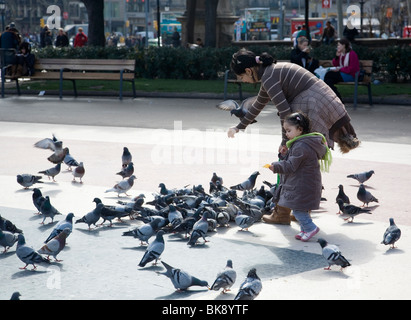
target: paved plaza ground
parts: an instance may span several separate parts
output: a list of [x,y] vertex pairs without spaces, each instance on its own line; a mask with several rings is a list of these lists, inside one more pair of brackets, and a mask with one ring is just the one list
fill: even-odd
[[[15,255],[15,245],[5,254],[0,254],[2,277],[0,299],[9,299],[13,291],[19,291],[24,299],[165,299],[232,300],[249,269],[255,267],[264,284],[258,299],[268,300],[289,299],[410,299],[411,221],[409,200],[411,181],[411,106],[376,105],[372,108],[361,105],[356,111],[347,106],[362,145],[345,156],[335,149],[330,173],[323,173],[324,193],[320,209],[311,214],[322,231],[306,244],[293,238],[299,227],[294,221],[290,226],[272,226],[259,221],[247,231],[242,231],[233,223],[227,228],[219,228],[209,235],[209,243],[190,248],[180,235],[165,235],[166,247],[161,259],[174,267],[181,268],[211,284],[228,259],[232,259],[237,273],[237,280],[231,291],[225,295],[196,286],[185,292],[176,292],[169,279],[157,273],[165,270],[161,265],[142,268],[137,266],[145,250],[136,239],[121,236],[123,232],[140,225],[141,221],[125,219],[125,223],[115,222],[113,227],[103,226],[88,232],[86,224],[76,224],[65,248],[58,257],[64,261],[45,267],[40,265],[36,271],[20,270],[24,265]],[[10,97],[0,100],[0,214],[23,229],[27,243],[38,250],[55,224],[41,225],[31,200],[32,190],[24,190],[16,181],[16,174],[37,172],[54,166],[46,160],[51,152],[32,147],[34,143],[53,134],[62,140],[76,159],[84,162],[86,172],[82,184],[72,181],[72,175],[64,164],[54,183],[43,177],[44,183],[36,185],[64,215],[54,218],[61,221],[69,211],[79,218],[94,208],[93,198],[98,197],[106,204],[116,204],[117,194],[104,192],[120,180],[121,155],[124,145],[132,152],[137,180],[125,201],[144,192],[148,202],[159,189],[161,181],[170,189],[201,184],[207,189],[213,171],[223,177],[225,187],[244,181],[253,171],[260,170],[256,186],[260,187],[264,180],[275,182],[276,177],[262,166],[275,160],[280,139],[280,124],[274,106],[267,106],[253,125],[233,139],[227,139],[226,128],[237,124],[237,119],[214,107],[220,101],[211,99],[178,99],[144,98],[118,100],[114,98],[65,98],[61,101],[54,97]],[[362,205],[356,198],[358,183],[346,175],[374,169],[375,174],[365,185],[379,200],[379,204],[371,203],[372,214],[356,216],[353,223],[347,223],[336,215],[338,207],[335,201],[339,184],[343,185],[353,204]],[[335,265],[330,271],[322,270],[327,264],[316,241],[320,236],[337,245],[352,265],[341,272]],[[380,243],[391,216],[402,230],[402,237],[393,251]]]

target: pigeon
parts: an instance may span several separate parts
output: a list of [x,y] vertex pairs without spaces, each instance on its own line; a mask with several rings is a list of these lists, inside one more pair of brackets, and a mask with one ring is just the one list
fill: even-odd
[[351,265],[346,258],[342,255],[340,250],[337,246],[332,244],[328,244],[328,242],[322,238],[319,238],[317,241],[320,245],[322,249],[322,254],[323,256],[327,261],[329,265],[326,269],[325,267],[324,270],[330,270],[332,264],[333,265],[339,265],[341,268],[341,270],[346,267]]
[[120,182],[114,185],[113,188],[107,190],[104,192],[118,192],[118,198],[120,194],[123,193],[127,196],[127,191],[129,191],[133,185],[136,178],[135,175],[130,176],[127,180],[123,180]]
[[244,214],[240,211],[238,211],[236,216],[235,217],[235,222],[237,226],[241,228],[241,231],[245,230],[247,231],[249,227],[250,227],[254,224],[256,220],[251,216],[246,215]]
[[56,166],[42,171],[37,172],[48,176],[48,177],[50,181],[50,176],[52,179],[54,183],[55,181],[54,177],[60,173],[61,169],[61,163],[58,163]]
[[372,169],[371,171],[359,173],[357,174],[351,174],[346,177],[348,178],[352,178],[356,180],[360,183],[363,183],[371,178],[371,176],[375,173]]
[[3,218],[0,214],[0,230],[10,232],[14,234],[15,233],[21,233],[23,232],[21,229],[17,228],[15,224],[14,224],[9,220],[5,218]]
[[46,196],[40,208],[40,213],[44,216],[42,221],[41,224],[44,224],[44,222],[46,218],[50,218],[52,219],[51,223],[55,222],[54,221],[54,216],[56,215],[60,215],[61,213],[51,204],[49,196]]
[[40,176],[29,174],[20,174],[18,175],[17,176],[17,182],[21,185],[26,189],[27,189],[36,183],[42,183],[44,182],[39,180],[42,179],[42,176]]
[[127,166],[132,160],[132,156],[128,148],[124,146],[122,156],[121,158],[122,162],[122,166],[123,168],[127,167]]
[[368,207],[369,202],[377,202],[378,204],[378,199],[373,196],[370,192],[366,190],[363,184],[362,183],[359,187],[357,194],[357,198],[362,202],[363,202],[363,206],[367,205]]
[[218,191],[222,191],[223,187],[223,181],[222,177],[219,176],[214,172],[211,179],[210,184],[210,193],[215,190]]
[[83,163],[84,162],[80,162],[78,166],[74,169],[72,173],[73,175],[73,180],[75,183],[76,179],[77,178],[81,179],[80,180],[80,183],[82,183],[82,179],[85,173],[85,169]]
[[70,232],[71,234],[73,227],[73,221],[74,215],[73,213],[69,213],[64,220],[59,221],[52,231],[48,237],[45,241],[45,243],[47,243],[52,239],[61,233],[63,230],[68,229]]
[[168,220],[172,227],[176,227],[178,225],[183,222],[183,217],[180,211],[177,210],[175,206],[171,205],[169,205]]
[[51,162],[55,164],[58,164],[63,162],[65,157],[67,154],[69,149],[67,147],[60,151],[56,151],[50,156],[47,159]]
[[223,227],[227,227],[229,226],[230,216],[228,212],[226,211],[219,211],[217,215],[217,219],[216,219],[219,226]]
[[256,181],[257,176],[261,174],[257,171],[256,171],[252,173],[249,178],[241,183],[230,187],[230,189],[234,190],[238,190],[242,191],[247,190],[251,190],[254,188]]
[[160,219],[154,219],[154,220],[148,223],[142,225],[131,230],[124,232],[123,232],[122,236],[131,236],[140,240],[141,244],[142,246],[144,242],[148,243],[149,238],[150,238],[154,235],[158,228],[158,226],[161,221]]
[[[109,227],[113,226],[112,225],[112,220],[119,217],[121,213],[118,211],[114,210],[114,207],[103,205],[102,210],[101,208],[100,216],[103,220],[103,222],[99,225],[103,225],[106,220],[107,222],[107,219],[110,223]],[[100,202],[101,204],[102,202],[100,198],[94,198],[93,201],[94,202],[96,203],[96,208]]]
[[79,165],[78,161],[77,161],[72,157],[68,148],[67,149],[67,153],[64,158],[63,161],[68,167],[67,171],[72,171],[72,167],[77,167]]
[[34,147],[38,148],[52,150],[50,151],[62,150],[63,142],[57,139],[53,133],[52,138],[53,139],[47,138],[45,138],[39,141],[34,144]]
[[[227,100],[220,103],[216,106],[218,109],[226,111],[230,111],[231,116],[234,115],[240,119],[240,120],[247,114],[248,110],[252,105],[257,98],[256,96],[245,99],[240,106],[236,101],[232,100]],[[253,120],[252,124],[258,121],[254,120]]]
[[98,220],[99,220],[101,216],[101,212],[105,204],[99,203],[93,210],[89,212],[80,219],[77,220],[76,219],[75,224],[80,223],[85,223],[88,225],[89,231],[91,226],[93,223],[95,227]]
[[160,188],[160,194],[164,196],[173,194],[176,193],[172,190],[167,189],[167,188],[164,183],[160,183],[158,187]]
[[21,296],[20,292],[17,291],[13,293],[10,299],[11,300],[20,300],[20,296]]
[[233,284],[235,283],[236,279],[236,272],[233,268],[232,261],[231,259],[227,260],[226,266],[222,271],[217,274],[217,277],[212,285],[210,289],[213,290],[217,291],[221,289],[223,294],[229,291]]
[[234,300],[253,300],[258,296],[262,289],[262,284],[261,280],[258,276],[255,268],[252,268],[248,273],[246,278],[243,283],[242,283],[238,292]]
[[337,199],[341,199],[343,202],[344,203],[350,204],[350,200],[348,196],[344,193],[343,185],[340,184],[338,187],[339,188],[339,192],[336,198],[336,202],[339,200]]
[[18,236],[10,232],[6,231],[0,230],[0,246],[3,246],[4,248],[3,254],[4,253],[6,253],[8,249],[10,249],[18,240]]
[[390,225],[386,230],[383,237],[383,241],[380,243],[386,245],[391,245],[391,249],[394,249],[395,247],[395,242],[396,242],[400,239],[401,235],[401,231],[396,225],[393,218],[391,218],[389,219]]
[[371,210],[358,207],[354,205],[350,204],[344,204],[341,199],[338,199],[337,203],[338,203],[340,211],[341,211],[340,217],[344,218],[344,220],[347,220],[351,218],[351,221],[348,222],[353,222],[354,217],[362,213],[372,214]]
[[57,256],[64,248],[66,244],[66,240],[69,235],[72,231],[68,228],[66,228],[47,243],[45,244],[37,251],[38,253],[47,255],[47,259],[50,260],[49,257],[51,255],[53,256],[56,262],[60,262],[63,260],[59,260],[58,261]]
[[124,179],[130,177],[134,172],[134,166],[133,162],[130,162],[129,164],[120,171],[115,174],[122,176],[123,178]]
[[171,226],[175,225],[171,230],[172,233],[176,233],[184,231],[185,233],[185,237],[183,238],[187,238],[187,234],[188,234],[192,231],[194,224],[198,221],[200,213],[202,212],[204,208],[200,207],[201,208],[198,208],[194,214],[183,219],[180,223],[174,224]]
[[33,265],[33,271],[37,268],[35,264],[50,263],[50,261],[43,257],[36,251],[32,248],[26,245],[25,237],[21,234],[19,234],[18,237],[17,247],[16,254],[19,259],[27,265],[19,269],[25,270],[29,264]]
[[201,280],[193,276],[192,276],[187,272],[180,269],[175,268],[162,261],[161,262],[164,266],[166,268],[166,272],[160,274],[163,274],[167,276],[171,281],[177,291],[183,291],[188,289],[189,287],[194,286],[204,286],[208,287],[208,282],[203,280]]
[[152,265],[156,265],[158,260],[163,252],[165,247],[165,244],[163,236],[164,236],[165,232],[164,230],[159,230],[156,235],[156,236],[155,240],[151,243],[150,243],[145,252],[138,266],[143,267],[145,267],[147,263],[148,263],[155,260],[154,264]]
[[209,226],[207,219],[209,215],[208,211],[206,211],[205,213],[204,211],[202,218],[195,223],[194,225],[189,239],[187,245],[194,246],[197,244],[197,240],[201,237],[203,238],[204,242],[204,243],[208,242],[205,238],[206,234],[208,230]]
[[38,211],[38,214],[41,214],[40,210],[41,206],[45,200],[46,199],[42,196],[42,192],[38,188],[34,188],[33,190],[32,199],[34,205]]

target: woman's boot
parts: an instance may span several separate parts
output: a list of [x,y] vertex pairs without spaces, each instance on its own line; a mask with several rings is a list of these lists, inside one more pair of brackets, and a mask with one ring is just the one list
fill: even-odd
[[284,207],[276,205],[271,214],[269,215],[263,215],[262,219],[267,223],[272,224],[290,225],[291,221],[291,209]]

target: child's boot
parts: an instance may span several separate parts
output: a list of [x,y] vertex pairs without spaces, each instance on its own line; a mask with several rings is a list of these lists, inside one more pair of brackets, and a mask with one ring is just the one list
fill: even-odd
[[271,214],[269,215],[263,215],[262,219],[267,223],[272,224],[290,225],[291,221],[291,209],[284,207],[276,205]]

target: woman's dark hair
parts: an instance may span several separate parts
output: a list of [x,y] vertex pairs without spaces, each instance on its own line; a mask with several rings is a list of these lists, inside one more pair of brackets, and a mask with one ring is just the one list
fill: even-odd
[[274,58],[269,54],[265,52],[258,56],[253,52],[245,49],[242,49],[237,52],[233,54],[231,64],[230,66],[232,71],[237,75],[245,74],[245,68],[250,68],[260,66],[264,68],[276,62]]
[[343,38],[338,41],[338,42],[343,45],[345,46],[346,52],[348,52],[352,49],[351,44],[349,40],[345,38]]
[[31,46],[28,42],[24,42],[20,44],[19,49],[20,50],[22,50],[24,48],[26,51],[26,53],[31,53]]
[[286,117],[284,121],[290,124],[291,125],[301,129],[302,130],[302,134],[307,134],[311,132],[311,124],[310,120],[307,115],[300,111],[291,114]]

